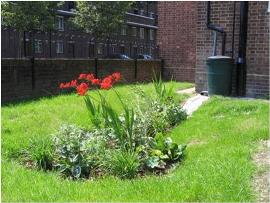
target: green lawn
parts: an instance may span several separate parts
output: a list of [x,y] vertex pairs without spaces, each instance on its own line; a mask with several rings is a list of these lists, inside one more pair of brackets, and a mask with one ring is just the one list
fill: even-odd
[[[177,142],[188,144],[184,161],[172,173],[160,177],[154,176],[130,180],[122,180],[111,177],[107,177],[94,181],[70,181],[62,179],[55,173],[48,173],[27,169],[17,163],[12,157],[22,148],[28,145],[29,138],[40,136],[49,136],[57,130],[62,123],[74,123],[81,126],[87,126],[89,122],[82,98],[72,95],[67,95],[2,107],[2,201],[81,201],[163,201],[255,201],[255,195],[251,187],[252,176],[256,169],[251,160],[251,155],[255,152],[259,139],[268,139],[268,103],[261,100],[252,100],[248,101],[217,97],[212,98],[208,101],[186,121],[172,131],[170,136]],[[130,86],[117,87],[123,96],[132,103],[134,99]],[[115,107],[119,106],[111,91],[107,91],[108,97]],[[191,87],[193,85],[186,83],[176,83],[175,89]],[[149,93],[153,90],[151,85],[143,85]],[[187,96],[180,95],[179,100],[184,100]]]

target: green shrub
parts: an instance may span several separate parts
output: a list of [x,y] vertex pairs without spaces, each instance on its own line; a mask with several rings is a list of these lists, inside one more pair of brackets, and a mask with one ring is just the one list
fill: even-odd
[[92,169],[99,167],[102,162],[102,155],[104,154],[105,146],[105,138],[100,131],[87,132],[73,125],[63,125],[58,133],[54,138],[55,158],[55,167],[64,175],[68,177],[77,178],[82,178],[80,177],[88,178],[90,174]]
[[114,175],[120,178],[127,179],[135,178],[138,173],[140,165],[140,162],[137,153],[133,152],[129,152],[121,150],[116,150],[118,151],[111,152],[111,154],[108,159],[107,166],[110,174]]
[[22,152],[23,156],[23,160],[29,167],[33,167],[44,170],[51,170],[53,166],[53,155],[52,142],[50,138],[44,137],[38,137],[34,139],[32,139],[30,140],[30,144],[28,148]]

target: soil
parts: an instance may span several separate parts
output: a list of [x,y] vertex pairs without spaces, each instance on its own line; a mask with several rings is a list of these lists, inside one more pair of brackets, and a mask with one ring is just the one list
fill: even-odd
[[253,160],[256,165],[258,169],[256,173],[253,181],[253,185],[254,189],[257,194],[257,201],[260,202],[270,202],[270,184],[269,180],[270,174],[270,160],[269,156],[270,140],[265,141],[264,139],[264,141],[260,141],[260,144],[258,152],[253,156]]

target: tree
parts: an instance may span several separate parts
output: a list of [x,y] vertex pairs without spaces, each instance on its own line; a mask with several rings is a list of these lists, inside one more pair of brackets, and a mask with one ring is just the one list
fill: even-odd
[[90,33],[96,38],[100,37],[101,38],[107,38],[107,48],[109,48],[109,39],[110,35],[118,29],[121,24],[123,24],[126,12],[130,9],[134,2],[120,1],[76,1],[76,14],[72,21],[77,25],[83,29],[88,33]]
[[31,31],[37,29],[43,31],[53,29],[54,25],[54,21],[57,9],[57,7],[62,3],[51,1],[20,1],[12,2],[2,1],[1,6],[2,24],[3,26],[12,27],[18,30],[19,34],[20,43],[19,44],[20,55],[21,55],[22,43],[21,39],[24,31]]

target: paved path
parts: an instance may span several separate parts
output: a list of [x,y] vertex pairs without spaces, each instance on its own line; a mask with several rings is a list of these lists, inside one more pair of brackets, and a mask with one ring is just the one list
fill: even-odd
[[[201,106],[205,101],[209,99],[209,97],[207,96],[203,96],[199,94],[195,94],[197,95],[193,96],[186,101],[183,106],[183,109],[186,110],[186,111],[188,115],[189,116]],[[177,93],[182,94],[184,93],[191,94],[195,93],[195,88],[188,88],[190,89],[186,89],[177,91]]]
[[180,90],[178,90],[177,93],[182,94],[191,94],[195,93],[195,87],[186,89]]

